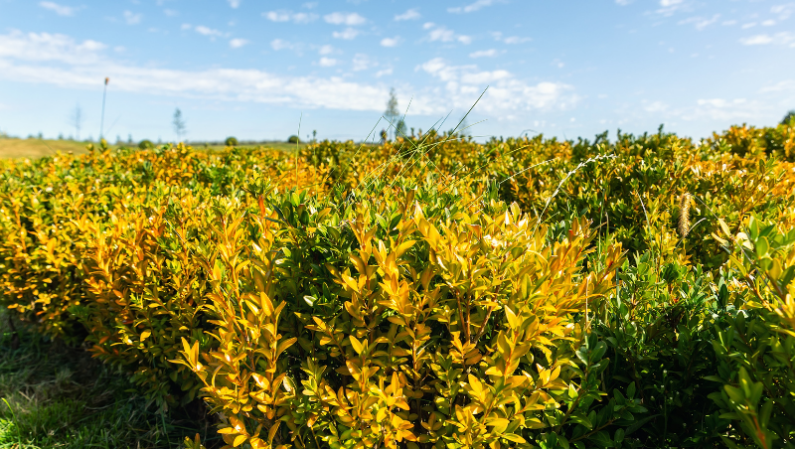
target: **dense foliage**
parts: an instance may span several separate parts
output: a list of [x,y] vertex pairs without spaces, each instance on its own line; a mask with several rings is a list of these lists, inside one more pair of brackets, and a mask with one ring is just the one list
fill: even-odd
[[786,123],[775,128],[736,127],[698,143],[669,134],[598,136],[594,142],[533,138],[493,140],[485,144],[434,132],[373,146],[321,141],[294,153],[236,148],[214,153],[167,145],[150,150],[92,148],[88,155],[0,162],[0,304],[44,333],[85,345],[99,359],[126,370],[154,403],[165,409],[202,398],[219,417],[219,430],[229,447],[411,447],[545,447],[795,447],[795,127]]

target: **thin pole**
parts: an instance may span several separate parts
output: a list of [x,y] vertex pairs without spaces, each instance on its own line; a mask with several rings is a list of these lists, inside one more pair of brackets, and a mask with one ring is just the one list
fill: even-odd
[[107,87],[109,82],[109,78],[107,77],[106,76],[104,83],[103,97],[102,106],[101,121],[100,140],[102,140],[104,133],[104,120],[105,106]]

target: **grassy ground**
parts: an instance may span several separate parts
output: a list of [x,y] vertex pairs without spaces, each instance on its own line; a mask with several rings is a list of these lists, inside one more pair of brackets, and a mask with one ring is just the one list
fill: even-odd
[[72,152],[77,154],[86,152],[86,143],[67,140],[22,139],[12,138],[2,138],[0,141],[0,157],[5,158],[35,158],[45,156],[52,155],[59,151],[63,153]]
[[193,436],[198,432],[208,447],[218,446],[218,437],[212,426],[203,416],[202,407],[174,409],[164,415],[156,412],[147,406],[145,399],[136,394],[134,386],[125,381],[126,377],[94,360],[81,348],[70,348],[57,341],[48,340],[17,325],[18,337],[10,330],[6,316],[0,314],[0,409],[0,449],[69,448],[131,448],[138,449],[181,448],[185,436]]
[[[25,139],[9,138],[0,138],[0,158],[36,158],[55,154],[58,150],[63,153],[72,152],[76,154],[86,153],[86,143],[74,141],[66,140]],[[286,142],[267,142],[256,145],[265,147],[288,151],[294,150],[297,146]],[[200,143],[188,143],[196,149],[204,149],[216,151],[225,149],[225,145],[207,145]],[[299,148],[303,148],[306,144],[299,144]],[[117,145],[111,145],[113,149]],[[241,145],[246,147],[251,145]]]

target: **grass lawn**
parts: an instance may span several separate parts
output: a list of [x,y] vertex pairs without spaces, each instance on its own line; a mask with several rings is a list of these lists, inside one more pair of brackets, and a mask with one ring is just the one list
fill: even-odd
[[193,437],[198,431],[208,448],[222,444],[212,424],[204,418],[205,409],[197,403],[162,414],[147,406],[145,399],[137,394],[135,386],[126,381],[127,376],[95,360],[82,348],[71,348],[58,341],[52,341],[16,325],[19,333],[17,338],[11,331],[5,314],[0,313],[0,409],[0,449],[69,448],[123,448],[146,449],[182,447],[185,436]]
[[0,141],[0,157],[5,158],[35,158],[52,155],[59,151],[63,153],[71,152],[78,154],[86,152],[86,143],[67,140],[22,139],[14,138],[2,138]]

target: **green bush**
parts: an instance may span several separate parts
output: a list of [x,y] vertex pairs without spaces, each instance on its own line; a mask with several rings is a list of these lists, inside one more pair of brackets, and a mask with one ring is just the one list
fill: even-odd
[[138,145],[139,149],[144,150],[150,149],[154,148],[154,144],[149,140],[141,140]]
[[226,137],[225,144],[227,146],[237,146],[238,144],[238,140],[234,137],[228,137],[227,139]]
[[300,142],[300,140],[298,136],[296,135],[291,135],[288,139],[288,143],[296,144]]
[[166,410],[200,397],[222,418],[218,430],[232,447],[545,447],[787,447],[795,436],[791,366],[795,366],[795,188],[792,152],[795,129],[784,125],[773,128],[734,127],[701,143],[664,133],[573,141],[542,138],[496,139],[483,144],[435,133],[379,146],[323,141],[292,154],[266,149],[231,148],[220,152],[196,152],[182,145],[137,152],[94,151],[87,155],[0,162],[5,181],[0,190],[0,304],[44,333],[86,346],[97,358],[126,372],[142,392]]

